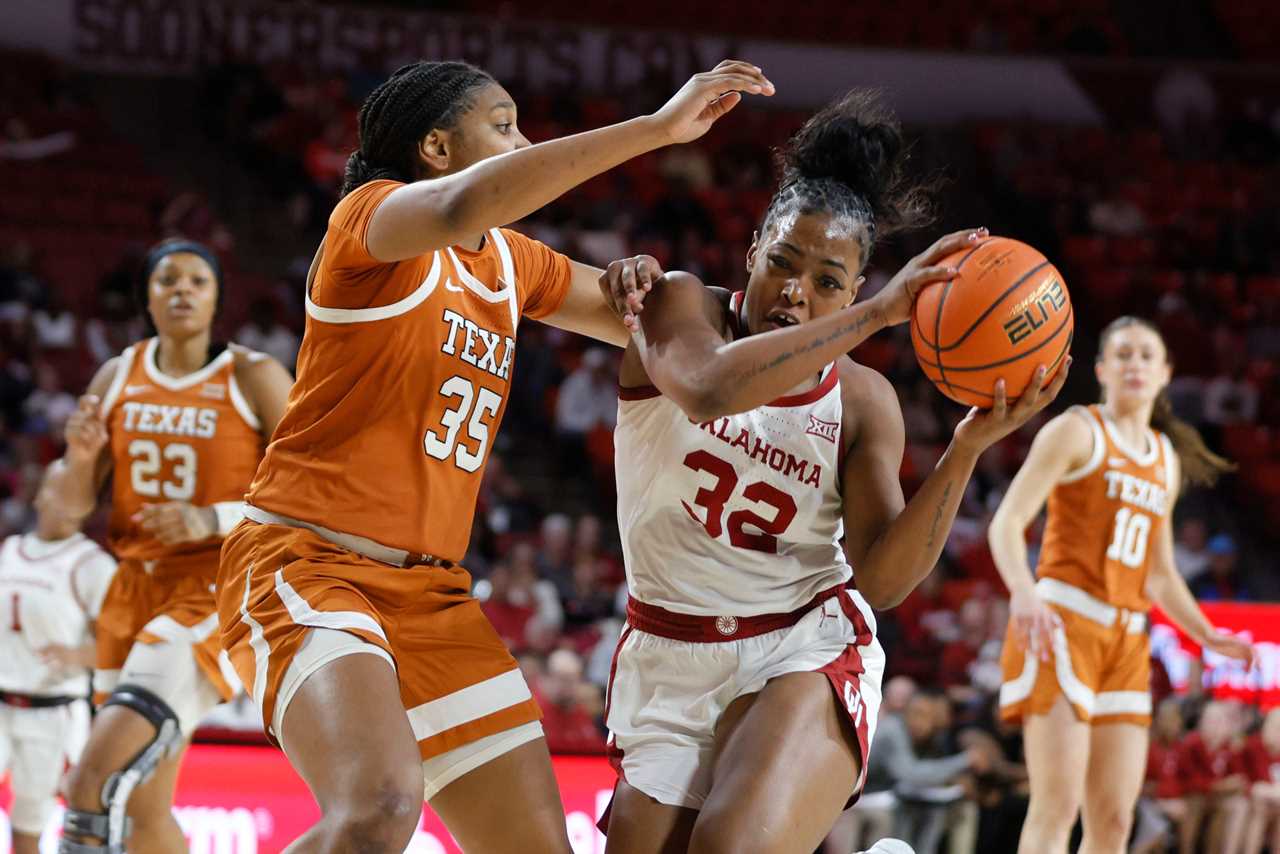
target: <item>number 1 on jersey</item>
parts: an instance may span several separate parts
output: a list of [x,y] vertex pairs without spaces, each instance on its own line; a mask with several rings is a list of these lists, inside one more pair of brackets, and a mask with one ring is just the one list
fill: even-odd
[[20,594],[16,592],[12,593],[11,618],[11,631],[20,633],[22,629],[20,606]]

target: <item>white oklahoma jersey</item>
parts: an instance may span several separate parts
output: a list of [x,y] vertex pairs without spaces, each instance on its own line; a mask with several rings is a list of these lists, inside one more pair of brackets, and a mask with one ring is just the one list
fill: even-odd
[[90,640],[89,625],[96,617],[117,564],[96,542],[78,533],[67,539],[49,542],[30,534],[11,536],[0,545],[0,618],[5,623],[0,633],[0,691],[32,696],[89,696],[88,670],[70,670],[52,667],[40,657],[40,650],[52,645],[78,647]]
[[884,654],[875,638],[875,618],[862,596],[851,587],[852,571],[842,552],[843,519],[839,472],[843,407],[837,366],[830,365],[812,391],[784,397],[750,411],[698,424],[653,387],[621,389],[615,441],[618,512],[630,595],[625,626],[616,649],[606,701],[609,758],[622,779],[661,803],[700,810],[710,790],[715,734],[720,716],[737,698],[760,691],[772,679],[799,671],[827,676],[838,705],[856,735],[863,771],[850,793],[850,803],[861,789],[878,713]]
[[831,364],[813,391],[778,399],[757,409],[699,424],[653,387],[621,389],[615,444],[627,451],[617,464],[618,515],[630,594],[642,602],[685,614],[746,616],[791,611],[806,604],[822,591],[849,581],[852,573],[841,548],[843,522],[839,466],[843,406],[837,369]]

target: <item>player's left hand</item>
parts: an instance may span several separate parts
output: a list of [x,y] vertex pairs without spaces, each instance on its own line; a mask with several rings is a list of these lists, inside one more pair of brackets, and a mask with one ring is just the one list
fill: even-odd
[[954,443],[978,454],[1016,430],[1055,399],[1065,383],[1071,364],[1072,358],[1068,357],[1051,384],[1045,387],[1047,368],[1043,364],[1038,368],[1031,383],[1011,407],[1006,398],[1005,384],[1003,378],[997,381],[994,392],[994,404],[990,410],[981,410],[974,406],[955,430]]
[[1247,667],[1252,667],[1255,659],[1255,649],[1251,643],[1225,631],[1215,629],[1213,633],[1202,641],[1202,646],[1225,657],[1244,662]]
[[611,262],[599,279],[599,284],[604,300],[620,318],[630,334],[639,330],[638,314],[642,311],[644,299],[656,281],[665,274],[656,258],[648,255],[639,255]]
[[146,505],[131,518],[146,531],[153,534],[165,545],[202,540],[211,536],[217,531],[217,517],[212,507],[198,507],[186,502],[175,501],[159,504]]

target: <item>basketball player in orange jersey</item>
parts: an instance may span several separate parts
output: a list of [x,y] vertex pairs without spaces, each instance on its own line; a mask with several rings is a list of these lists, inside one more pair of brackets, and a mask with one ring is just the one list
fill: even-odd
[[120,562],[98,618],[95,690],[105,701],[94,721],[88,743],[66,786],[68,805],[59,851],[63,854],[124,851],[163,854],[186,849],[184,837],[170,811],[180,758],[197,720],[234,692],[220,665],[213,588],[222,538],[242,517],[242,498],[269,436],[282,414],[292,377],[274,358],[231,344],[213,342],[211,328],[225,287],[216,257],[202,244],[171,239],[156,246],[147,256],[138,294],[158,335],[133,345],[101,367],[66,428],[67,451],[50,473],[49,487],[57,504],[78,521],[93,511],[102,484],[112,477],[109,545]]
[[[1183,483],[1210,484],[1231,465],[1208,449],[1194,428],[1174,416],[1165,390],[1172,373],[1166,349],[1157,329],[1146,320],[1122,316],[1103,329],[1095,369],[1104,402],[1090,407],[1075,407],[1053,419],[1040,431],[992,521],[988,535],[996,564],[1011,593],[1011,619],[1003,657],[1005,680],[1000,693],[1001,717],[1022,722],[1032,796],[1018,849],[1025,854],[1065,852],[1076,815],[1083,810],[1083,854],[1117,854],[1124,851],[1146,764],[1151,710],[1146,613],[1154,602],[1201,646],[1232,659],[1251,662],[1251,645],[1216,629],[1204,617],[1174,565],[1170,515]],[[1024,532],[1048,500],[1048,519],[1035,578],[1029,569]]]
[[569,852],[564,816],[534,700],[514,660],[470,594],[470,576],[462,567],[484,465],[506,405],[518,323],[526,316],[621,345],[627,330],[598,290],[599,273],[501,226],[526,216],[582,182],[646,150],[698,138],[746,92],[769,94],[773,88],[756,66],[730,61],[692,79],[652,116],[532,146],[520,133],[512,97],[485,72],[460,62],[418,62],[400,69],[369,96],[359,114],[360,148],[349,160],[344,190],[312,267],[306,294],[307,323],[289,406],[247,496],[246,517],[224,546],[218,591],[222,638],[272,738],[279,742],[318,800],[323,818],[288,849],[292,852],[401,852],[412,837],[425,796],[464,850],[479,852]]
[[[955,270],[938,262],[985,239],[983,230],[949,234],[911,261],[877,296],[855,302],[875,239],[921,221],[921,195],[905,176],[906,145],[893,116],[866,93],[853,92],[814,115],[785,148],[781,181],[745,261],[750,275],[746,290],[731,295],[682,272],[665,275],[647,296],[621,369],[617,448],[618,512],[628,580],[627,623],[613,660],[606,712],[611,760],[620,774],[607,825],[609,854],[814,851],[861,788],[877,722],[884,662],[872,609],[896,606],[936,564],[978,456],[1049,403],[1063,386],[1066,370],[1046,386],[1043,365],[1021,400],[1009,405],[999,384],[991,411],[970,410],[938,464],[909,502],[904,501],[899,475],[906,436],[897,395],[887,379],[843,355],[877,331],[906,320],[923,285],[953,278]],[[611,264],[608,276],[652,274],[650,258]],[[902,841],[881,840],[871,852],[906,851]]]

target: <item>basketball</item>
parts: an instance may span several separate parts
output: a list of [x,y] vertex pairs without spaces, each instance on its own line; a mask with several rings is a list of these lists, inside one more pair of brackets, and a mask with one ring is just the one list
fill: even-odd
[[994,386],[1001,377],[1005,380],[1007,400],[1015,400],[1031,383],[1038,365],[1047,366],[1046,386],[1064,362],[1071,345],[1074,321],[1070,298],[1061,274],[1037,249],[1016,240],[997,237],[943,259],[939,264],[960,270],[954,280],[927,285],[916,298],[911,325],[912,342],[921,369],[943,394],[959,403],[988,409],[994,403]]

